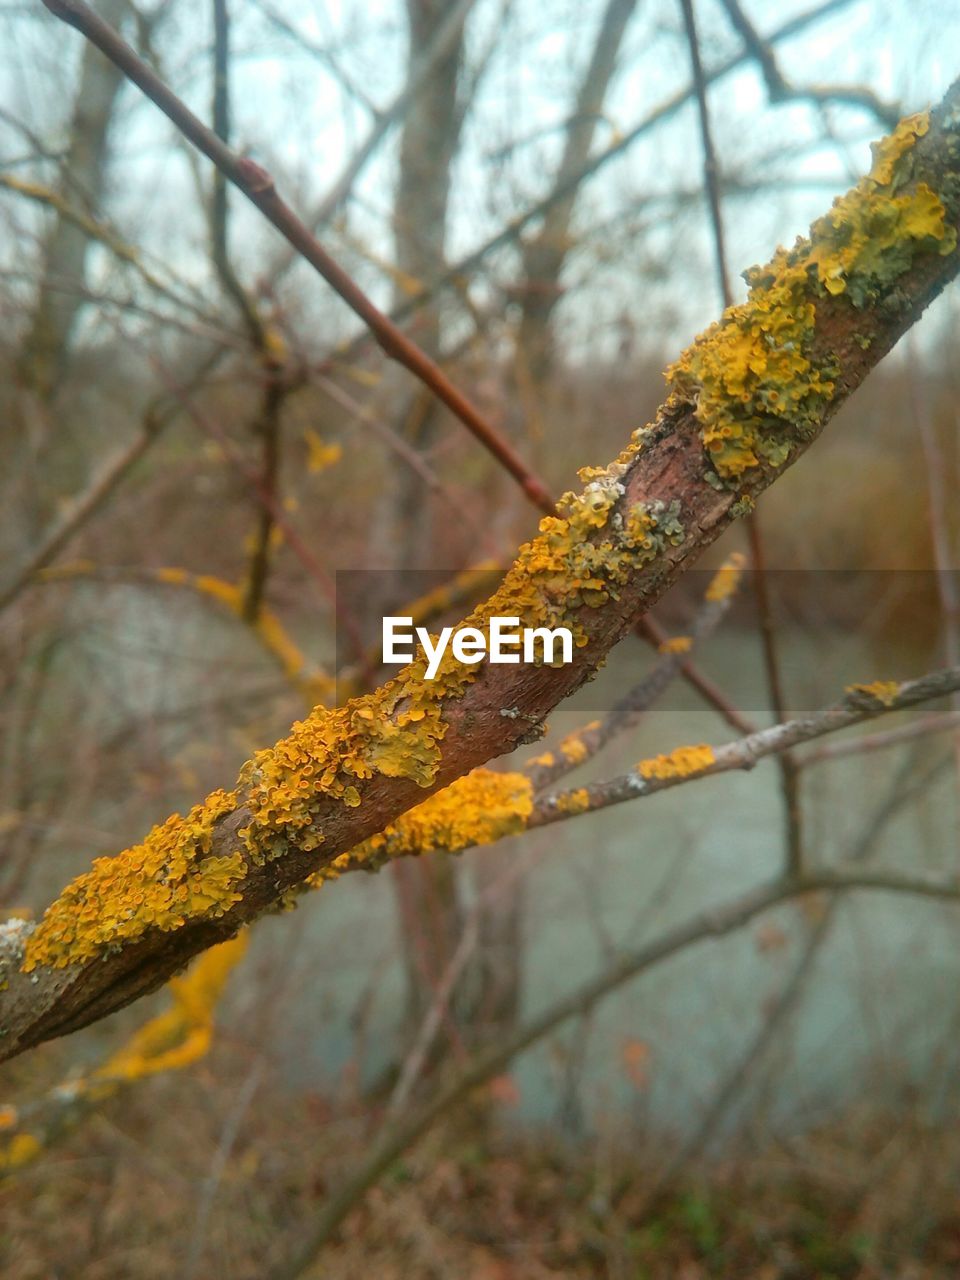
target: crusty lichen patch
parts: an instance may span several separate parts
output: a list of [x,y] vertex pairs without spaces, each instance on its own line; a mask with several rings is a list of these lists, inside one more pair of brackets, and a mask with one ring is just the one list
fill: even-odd
[[846,686],[846,692],[855,695],[864,695],[888,707],[892,707],[900,691],[900,684],[895,681],[877,680],[869,683],[857,683]]
[[441,851],[454,852],[471,846],[491,843],[524,830],[533,807],[532,783],[520,773],[500,773],[485,769],[476,769],[407,812],[381,832],[336,859],[309,878],[307,883],[313,888],[357,867],[373,871],[391,858]]
[[587,812],[590,807],[590,794],[586,788],[580,788],[558,794],[554,800],[554,806],[558,811],[572,816]]
[[151,926],[167,931],[181,926],[188,917],[220,915],[241,897],[239,887],[247,871],[242,855],[216,856],[210,851],[216,821],[236,808],[237,792],[216,791],[186,816],[174,815],[150,831],[144,841],[115,857],[96,859],[88,872],[71,883],[50,906],[36,930],[27,938],[23,968],[27,973],[40,964],[59,966],[93,957],[108,948],[133,940]]
[[779,468],[786,461],[792,447],[818,426],[835,392],[838,369],[835,359],[818,351],[814,343],[818,298],[844,293],[858,309],[878,302],[921,253],[947,254],[956,248],[956,230],[945,223],[945,208],[938,194],[923,181],[910,188],[912,147],[929,129],[929,112],[905,118],[892,135],[874,146],[874,163],[869,174],[811,227],[809,238],[799,238],[792,250],[779,249],[770,264],[745,272],[750,288],[747,302],[730,308],[666,371],[673,397],[693,404],[711,467],[724,483],[735,483],[744,473],[763,464]]
[[665,779],[686,777],[709,768],[715,761],[714,751],[707,743],[691,746],[681,746],[669,753],[642,760],[637,766],[638,773],[645,779]]

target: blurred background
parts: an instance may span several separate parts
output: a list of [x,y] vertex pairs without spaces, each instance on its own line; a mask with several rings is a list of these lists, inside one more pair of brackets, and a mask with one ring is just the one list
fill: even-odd
[[[347,876],[261,923],[217,969],[3,1068],[0,1257],[4,1277],[356,1277],[928,1277],[960,1274],[960,1012],[956,906],[893,895],[807,896],[649,964],[644,948],[777,874],[792,838],[810,860],[953,872],[960,857],[960,707],[937,705],[796,752],[792,825],[776,760],[466,854],[398,862],[375,876]],[[0,891],[4,916],[39,914],[67,880],[221,784],[309,709],[377,683],[381,615],[410,613],[451,624],[485,594],[539,518],[517,487],[424,388],[382,355],[348,308],[103,57],[38,4],[0,4]],[[663,398],[662,369],[722,308],[684,6],[667,0],[399,0],[395,3],[104,0],[95,7],[223,138],[260,163],[353,279],[435,358],[556,494],[616,454]],[[835,700],[849,683],[907,678],[960,659],[960,388],[957,289],[947,291],[761,506],[765,593],[748,574],[724,622],[694,656],[716,699],[680,680],[582,774],[604,779],[682,743],[717,742]],[[746,296],[739,272],[791,241],[870,166],[869,142],[940,97],[960,70],[960,7],[930,2],[696,0],[696,45],[706,78],[728,268],[736,301]],[[631,637],[593,683],[552,716],[546,748],[602,714],[659,659]],[[656,610],[659,627],[688,633],[709,576],[694,572]],[[407,1122],[413,1131],[381,1169],[371,1155]],[[748,543],[738,526],[711,551],[707,568]],[[782,690],[771,694],[766,623]]]

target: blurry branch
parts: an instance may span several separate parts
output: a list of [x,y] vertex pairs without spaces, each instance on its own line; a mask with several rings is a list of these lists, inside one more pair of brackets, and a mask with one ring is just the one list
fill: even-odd
[[735,552],[713,576],[688,634],[664,641],[660,646],[661,657],[649,673],[613,706],[601,720],[592,722],[566,736],[561,743],[558,753],[551,751],[530,760],[524,769],[536,794],[591,759],[610,742],[613,737],[634,727],[644,712],[650,709],[670,684],[680,673],[685,654],[691,653],[710,636],[728,611],[738,587],[745,557]]
[[207,1176],[204,1181],[198,1201],[194,1226],[182,1280],[193,1280],[200,1270],[205,1241],[215,1198],[228,1168],[228,1164],[240,1134],[241,1125],[262,1079],[264,1071],[263,1050],[248,1072],[225,1124]]
[[[180,308],[191,311],[198,319],[194,324],[177,315],[146,304],[129,292],[124,295],[72,281],[51,282],[51,290],[72,295],[85,302],[96,304],[102,310],[118,310],[125,317],[129,314],[142,316],[162,328],[166,328],[184,335],[193,345],[201,338],[219,348],[210,358],[210,368],[222,358],[228,350],[247,350],[239,335],[223,324],[220,317],[203,309],[199,304],[180,296],[173,298]],[[13,281],[36,282],[36,272],[0,268],[0,278]]]
[[310,1235],[289,1265],[276,1268],[270,1280],[295,1280],[307,1273],[347,1216],[394,1163],[440,1119],[503,1070],[511,1060],[571,1019],[588,1013],[600,1000],[627,982],[689,948],[734,933],[762,913],[783,903],[816,891],[845,892],[868,890],[906,894],[949,902],[960,900],[960,882],[938,878],[843,865],[835,869],[812,869],[797,877],[786,875],[751,890],[730,902],[711,907],[635,949],[623,952],[599,976],[581,985],[494,1045],[476,1054],[419,1109],[404,1116],[382,1134],[358,1169],[350,1175],[324,1206]]
[[560,279],[571,244],[570,229],[577,194],[584,177],[597,123],[601,119],[608,88],[614,74],[622,41],[636,6],[636,0],[608,0],[600,22],[592,51],[581,80],[572,113],[567,123],[563,152],[554,179],[554,187],[567,193],[547,209],[539,233],[523,246],[524,280],[522,286],[522,312],[517,342],[518,353],[530,362],[532,377],[539,383],[548,372],[551,364],[550,318],[560,294]]
[[[235,273],[229,253],[229,216],[227,179],[221,168],[214,166],[210,218],[213,263],[223,287],[233,299],[247,327],[251,343],[256,350],[263,351],[266,344],[266,333],[257,310]],[[229,68],[230,52],[230,27],[226,0],[213,0],[213,81],[212,112],[214,134],[227,146],[230,140],[231,117]]]
[[262,0],[254,0],[254,5],[270,25],[285,35],[300,49],[321,63],[348,95],[362,105],[375,120],[379,120],[381,113],[374,102],[353,76],[348,74],[341,61],[326,47],[310,37]]
[[23,1107],[0,1105],[0,1176],[17,1172],[71,1132],[109,1099],[145,1078],[192,1065],[206,1055],[211,1045],[215,1010],[229,975],[244,954],[250,936],[246,932],[200,956],[185,976],[171,979],[168,990],[172,1003],[169,1009],[147,1021],[100,1066],[83,1074],[69,1077],[44,1097]]
[[793,86],[782,75],[770,42],[763,39],[746,15],[738,0],[720,0],[732,24],[740,36],[748,53],[759,64],[771,102],[807,101],[819,106],[837,103],[859,107],[871,113],[889,130],[895,125],[901,114],[900,104],[883,102],[872,90],[862,86],[831,85]]
[[889,730],[860,736],[854,739],[825,744],[814,751],[804,755],[799,762],[802,768],[853,755],[864,754],[884,750],[910,740],[935,735],[939,733],[960,730],[960,711],[922,716],[912,723]]
[[289,380],[281,378],[279,370],[268,356],[263,365],[264,384],[260,412],[253,428],[261,443],[261,456],[258,483],[259,492],[269,496],[272,501],[259,503],[249,555],[241,615],[254,626],[264,607],[263,602],[269,574],[271,552],[274,542],[275,522],[274,513],[281,501],[278,485],[281,455],[281,413],[283,404],[293,385]]
[[[654,1202],[664,1187],[708,1147],[722,1123],[746,1088],[773,1043],[801,1001],[817,959],[829,936],[841,902],[840,896],[831,897],[804,940],[801,953],[788,980],[772,1004],[765,1002],[760,1027],[737,1064],[720,1086],[697,1127],[654,1180],[644,1197],[645,1205]],[[848,869],[859,866],[871,856],[888,825],[899,811],[922,795],[944,770],[947,761],[942,757],[916,777],[917,753],[910,753],[904,761],[897,780],[866,824],[862,833],[841,865]]]
[[459,979],[474,952],[482,945],[481,931],[484,915],[506,900],[508,894],[528,871],[534,856],[525,850],[509,861],[507,869],[479,891],[466,914],[457,946],[435,989],[433,1001],[415,1035],[385,1109],[385,1119],[388,1123],[399,1116],[409,1105],[412,1094],[429,1058],[432,1044],[436,1037]]
[[30,159],[40,159],[57,163],[61,163],[64,152],[64,147],[54,148],[24,122],[0,104],[0,120],[19,132],[33,150],[33,155]]
[[[424,291],[396,307],[390,314],[391,321],[400,322],[424,305],[440,290],[470,277],[490,254],[517,241],[528,225],[545,216],[553,206],[565,200],[591,177],[662,123],[677,114],[693,96],[695,91],[692,84],[678,91],[607,147],[589,159],[580,170],[558,185],[554,186],[546,196],[530,205],[520,214],[512,218],[486,241],[429,282]],[[770,43],[778,43],[799,34],[822,19],[849,6],[852,0],[826,0],[807,12],[782,24],[768,38]],[[718,82],[750,60],[747,52],[740,52],[704,74],[708,85]],[[351,359],[366,343],[366,336],[362,335],[337,352],[338,358]]]
[[844,698],[808,715],[756,731],[746,737],[715,748],[705,745],[681,747],[670,753],[641,761],[632,773],[570,792],[555,793],[537,800],[527,824],[529,828],[550,824],[575,814],[590,812],[629,800],[639,799],[693,780],[733,770],[750,770],[762,758],[777,755],[799,744],[935,698],[943,697],[960,690],[960,666],[944,669],[900,684],[888,682],[849,686]]
[[[198,314],[199,309],[156,275],[146,264],[141,250],[124,239],[114,227],[70,203],[63,193],[39,183],[16,177],[8,173],[0,173],[0,187],[10,192],[54,210],[58,217],[78,227],[88,239],[97,241],[121,262],[133,268],[148,287],[179,307],[186,307]],[[44,287],[52,293],[63,293],[62,285],[71,281],[54,280],[48,276]],[[81,281],[77,281],[78,287],[75,291],[78,300],[86,300]]]
[[[273,510],[277,502],[281,449],[282,408],[295,383],[285,374],[286,350],[282,340],[264,323],[256,305],[239,280],[232,263],[229,250],[229,190],[224,172],[214,165],[211,210],[212,256],[217,273],[226,292],[233,298],[245,322],[252,346],[259,359],[263,382],[259,409],[254,425],[254,434],[260,440],[261,452],[258,488],[273,500],[257,505],[257,518],[248,559],[247,578],[240,611],[245,621],[255,626],[262,607],[269,574],[274,522]],[[212,112],[214,133],[225,146],[230,143],[231,117],[230,78],[230,24],[226,0],[213,0],[213,91]]]
[[[732,727],[742,733],[751,732],[754,726],[738,709],[719,686],[685,655],[681,655],[679,662],[679,671],[688,684]],[[658,650],[670,642],[670,638],[651,613],[646,613],[636,624],[635,631]]]
[[291,550],[317,586],[327,603],[343,625],[357,655],[364,652],[363,640],[356,621],[339,606],[333,577],[300,535],[272,490],[264,485],[261,474],[250,466],[235,448],[226,432],[215,418],[199,408],[187,389],[180,386],[159,362],[154,361],[158,376],[188,416],[199,429],[216,441],[227,463],[245,480],[258,503],[269,510],[272,524],[281,532]]
[[487,550],[492,552],[491,535],[488,526],[472,516],[460,495],[440,477],[421,452],[416,448],[378,414],[356,400],[330,378],[318,374],[312,383],[328,397],[381,438],[386,444],[420,479],[426,488],[449,507],[459,520],[469,527],[478,551],[488,543]]
[[712,136],[707,95],[707,85],[702,66],[693,4],[693,0],[680,0],[685,27],[697,107],[703,156],[704,187],[707,197],[714,244],[714,261],[717,272],[721,301],[724,309],[734,303],[729,277],[720,195],[720,171]]
[[84,492],[71,499],[37,545],[15,572],[11,580],[0,589],[0,613],[11,604],[39,570],[47,566],[107,500],[153,443],[169,419],[169,415],[162,417],[148,413],[144,418],[142,430],[98,472]]
[[45,6],[60,19],[78,29],[160,108],[185,136],[223,172],[371,329],[384,352],[404,366],[431,390],[515,479],[532,503],[551,515],[555,507],[541,481],[530,471],[508,441],[492,427],[469,400],[452,384],[436,363],[373,304],[348,273],[333,260],[304,223],[280,197],[271,176],[255,162],[234,152],[184,104],[107,22],[103,21],[83,0],[44,0]]
[[[947,468],[931,406],[916,368],[916,347],[911,343],[914,364],[908,375],[913,423],[921,438],[926,470],[930,532],[941,612],[944,660],[949,663],[960,663],[960,563],[951,543],[951,511],[953,503],[945,484]],[[953,741],[958,794],[960,799],[960,730]],[[960,697],[953,698],[953,709],[960,714]]]
[[[37,725],[43,722],[44,702],[50,689],[50,674],[55,660],[68,642],[65,629],[57,628],[41,636],[26,663],[9,661],[10,680],[17,671],[20,693],[3,719],[5,748],[0,760],[0,793],[6,801],[0,816],[0,900],[6,909],[13,909],[36,863],[42,827],[34,819],[35,805],[42,788],[35,765],[34,737]],[[61,800],[62,792],[47,810],[48,815]]]
[[[316,231],[322,230],[342,207],[370,159],[405,112],[411,100],[416,96],[458,39],[463,25],[476,0],[455,0],[444,19],[437,27],[434,39],[424,48],[403,87],[386,108],[374,112],[374,121],[367,136],[347,163],[337,180],[305,220]],[[271,263],[270,278],[274,282],[287,271],[296,259],[296,246]],[[260,3],[262,11],[276,21],[265,6]]]
[[276,615],[266,608],[260,610],[252,621],[244,615],[244,588],[212,575],[194,573],[179,567],[139,568],[103,568],[86,560],[56,566],[37,573],[37,583],[54,583],[66,581],[96,580],[111,583],[149,583],[191,590],[204,600],[213,601],[247,624],[261,646],[310,706],[326,703],[333,696],[334,682],[321,671],[312,667]]
[[[42,401],[50,398],[64,369],[69,341],[80,306],[77,298],[54,290],[51,285],[60,279],[84,281],[89,231],[63,212],[63,208],[55,206],[55,217],[44,243],[42,277],[18,356],[18,376]],[[59,186],[64,205],[82,202],[89,214],[94,217],[101,203],[105,179],[107,136],[123,78],[121,71],[88,46],[83,52],[66,147],[60,170]],[[105,0],[102,6],[107,21],[120,22],[128,11],[128,0]],[[66,201],[66,191],[73,191],[73,199]]]
[[[720,190],[720,169],[713,141],[706,83],[702,67],[693,0],[680,0],[687,37],[696,96],[704,161],[704,179],[714,243],[714,255],[722,303],[725,309],[733,305],[726,251]],[[787,704],[783,686],[782,670],[767,572],[765,551],[758,514],[751,510],[745,520],[753,565],[752,583],[758,612],[759,628],[767,683],[775,719],[782,723],[787,719]],[[788,865],[795,872],[801,868],[803,857],[803,829],[799,769],[791,752],[783,752],[778,758],[784,814],[785,854]]]

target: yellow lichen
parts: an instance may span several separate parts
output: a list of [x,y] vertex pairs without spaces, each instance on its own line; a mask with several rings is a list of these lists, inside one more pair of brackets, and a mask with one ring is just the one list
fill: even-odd
[[899,682],[878,680],[870,683],[857,683],[847,686],[845,691],[852,694],[864,694],[889,707],[893,705],[900,691]]
[[692,746],[681,746],[669,753],[642,760],[636,768],[644,779],[665,779],[689,776],[707,768],[715,762],[714,750],[706,743]]
[[571,764],[579,764],[587,758],[588,752],[587,747],[580,737],[579,730],[569,735],[562,740],[559,748],[566,761]]
[[876,301],[909,267],[919,253],[949,254],[956,246],[956,231],[945,223],[945,209],[939,197],[925,182],[899,195],[910,176],[909,151],[928,128],[928,116],[920,115],[903,121],[892,136],[876,146],[874,168],[854,189],[835,202],[832,211],[812,225],[809,239],[799,238],[791,251],[779,249],[770,264],[744,273],[750,287],[747,303],[731,307],[667,371],[667,380],[676,399],[693,403],[711,465],[722,480],[733,481],[762,462],[777,468],[785,462],[793,446],[816,428],[835,393],[836,361],[814,348],[817,299],[825,293],[846,294],[857,308]]
[[659,653],[666,655],[677,655],[689,652],[691,650],[693,642],[691,636],[675,636],[663,641],[659,646]]
[[8,1142],[0,1150],[0,1172],[5,1172],[17,1169],[28,1163],[38,1155],[42,1149],[42,1145],[38,1138],[26,1131],[13,1135]]
[[580,814],[587,811],[590,807],[590,795],[586,788],[580,788],[573,791],[562,793],[556,797],[554,803],[557,810],[570,815]]
[[392,858],[440,851],[455,852],[474,845],[483,845],[523,831],[532,809],[532,786],[529,779],[518,773],[501,773],[478,768],[405,813],[384,830],[336,859],[309,878],[311,888],[358,867],[374,869]]
[[728,598],[738,589],[745,563],[745,556],[740,553],[733,553],[713,576],[705,594],[705,599],[710,602],[720,602]]
[[247,873],[242,855],[216,856],[211,853],[213,832],[218,820],[237,807],[237,792],[216,791],[184,818],[176,814],[152,829],[143,842],[112,858],[97,858],[88,872],[74,880],[49,907],[34,933],[27,939],[23,969],[29,972],[39,964],[60,966],[92,957],[108,948],[140,937],[150,926],[167,932],[182,925],[189,918],[220,916],[241,897],[238,887]]
[[91,1076],[91,1088],[106,1082],[136,1080],[152,1074],[185,1067],[205,1056],[212,1040],[214,1012],[227,978],[246,950],[249,935],[243,934],[202,954],[184,976],[171,979],[168,989],[173,1001],[172,1007],[146,1023]]
[[312,474],[319,474],[338,463],[342,456],[342,445],[338,443],[326,443],[315,430],[308,427],[305,431],[305,438],[308,452],[307,461],[308,471]]

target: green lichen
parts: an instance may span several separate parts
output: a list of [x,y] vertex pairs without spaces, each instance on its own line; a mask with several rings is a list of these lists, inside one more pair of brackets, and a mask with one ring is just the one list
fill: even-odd
[[815,431],[836,391],[837,361],[817,350],[814,342],[819,298],[844,294],[857,309],[873,305],[886,296],[921,253],[947,254],[956,248],[956,231],[945,222],[945,208],[938,194],[922,181],[908,189],[913,173],[911,150],[929,128],[928,112],[903,120],[891,136],[875,145],[872,171],[853,190],[836,200],[830,212],[813,224],[809,238],[800,238],[792,250],[779,249],[770,264],[744,273],[750,288],[746,303],[729,308],[666,372],[674,399],[693,403],[711,468],[727,485],[761,464],[782,467],[797,443]]

